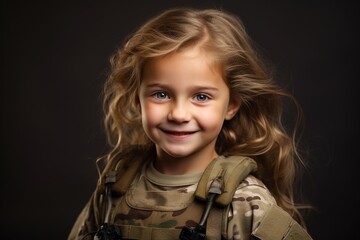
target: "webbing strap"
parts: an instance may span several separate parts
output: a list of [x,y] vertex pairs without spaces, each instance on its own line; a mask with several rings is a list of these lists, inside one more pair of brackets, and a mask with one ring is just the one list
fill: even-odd
[[116,181],[112,186],[112,191],[115,192],[123,194],[128,190],[129,186],[140,168],[143,164],[146,159],[147,158],[140,158],[136,159],[131,159],[131,161],[130,166],[123,167],[125,166],[122,165],[128,164],[130,163],[124,162],[126,163],[120,162],[116,167],[117,175],[121,177],[121,181]]
[[135,226],[128,225],[124,226],[119,226],[121,230],[121,234],[123,239],[145,240],[150,240],[152,239],[161,240],[178,239],[180,234],[181,229],[159,228],[148,227],[140,226]]
[[254,236],[261,240],[312,240],[311,236],[307,233],[305,229],[300,226],[289,214],[276,205],[272,205],[267,211],[264,216],[259,225],[252,234]]
[[99,193],[105,193],[105,180],[108,173],[112,171],[116,171],[116,182],[112,184],[112,193],[123,194],[127,191],[135,176],[138,172],[140,168],[148,158],[149,154],[153,151],[153,149],[145,146],[133,146],[122,152],[119,158],[115,157],[109,162],[106,165],[99,179],[98,184],[98,189]]
[[223,234],[225,237],[227,234],[227,215],[229,207],[225,208],[221,208],[216,206],[213,206],[208,217],[206,227],[206,234],[207,240],[217,240],[222,239],[221,235]]
[[208,193],[209,185],[222,171],[223,175],[224,185],[223,193],[214,200],[219,206],[225,207],[231,203],[232,199],[237,187],[240,183],[243,180],[252,172],[257,171],[257,166],[256,162],[252,159],[247,157],[239,156],[232,156],[226,157],[220,156],[212,161],[205,170],[200,180],[195,193],[196,197],[201,200],[206,201]]

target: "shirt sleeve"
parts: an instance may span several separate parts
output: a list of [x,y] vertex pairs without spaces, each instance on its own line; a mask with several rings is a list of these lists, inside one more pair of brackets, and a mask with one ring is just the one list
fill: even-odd
[[235,193],[231,205],[228,216],[227,235],[225,239],[232,240],[249,240],[252,232],[254,231],[260,222],[265,213],[270,206],[276,203],[275,199],[263,183],[255,177],[250,175],[240,184]]

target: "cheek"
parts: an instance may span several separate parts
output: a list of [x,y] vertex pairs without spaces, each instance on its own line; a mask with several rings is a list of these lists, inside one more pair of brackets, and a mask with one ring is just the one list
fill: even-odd
[[160,120],[161,119],[163,114],[161,108],[155,107],[151,104],[141,104],[141,114],[143,125],[152,126],[157,125]]
[[198,111],[197,114],[197,118],[199,123],[202,127],[202,128],[215,131],[220,131],[221,128],[223,124],[224,118],[224,110],[222,109],[217,108],[215,109],[207,109],[203,111]]

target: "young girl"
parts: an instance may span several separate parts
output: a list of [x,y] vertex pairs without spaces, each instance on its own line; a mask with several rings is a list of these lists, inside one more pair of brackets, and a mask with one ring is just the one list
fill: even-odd
[[[311,239],[305,230],[301,216],[294,202],[293,189],[297,163],[302,163],[296,151],[295,139],[285,131],[281,119],[282,108],[281,101],[284,97],[296,103],[293,97],[280,89],[266,70],[240,20],[234,15],[218,10],[171,9],[150,20],[131,36],[111,60],[112,70],[106,82],[104,103],[106,115],[105,122],[108,138],[112,148],[103,158],[105,165],[96,190],[74,225],[68,239],[206,239],[238,239]],[[212,206],[213,200],[223,189],[223,179],[217,178],[218,190],[207,190],[207,203],[193,197],[205,170],[218,159],[226,161],[231,156],[244,157],[254,164],[250,174],[238,184],[227,208],[225,217],[219,215],[220,228],[206,228],[206,223],[215,220],[207,214],[218,207]],[[271,218],[274,209],[281,214]],[[276,221],[287,215],[286,221]],[[226,173],[233,170],[224,168]]]

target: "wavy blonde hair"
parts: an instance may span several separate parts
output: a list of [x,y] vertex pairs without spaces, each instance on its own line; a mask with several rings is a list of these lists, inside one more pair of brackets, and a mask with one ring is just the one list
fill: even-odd
[[216,57],[215,61],[220,65],[223,72],[223,76],[230,90],[231,98],[238,98],[241,103],[241,107],[234,118],[225,122],[216,144],[216,150],[219,154],[228,155],[240,155],[249,156],[256,160],[258,166],[257,177],[265,183],[281,207],[288,212],[305,227],[301,215],[294,201],[294,184],[298,163],[303,163],[296,150],[295,131],[287,133],[282,122],[282,99],[286,98],[291,100],[297,108],[301,117],[301,110],[293,96],[285,92],[276,84],[259,55],[239,18],[222,10],[209,9],[203,10],[180,8],[168,10],[150,20],[129,37],[125,43],[111,58],[111,70],[105,85],[104,94],[105,125],[111,151],[104,157],[108,160],[114,159],[123,147],[129,145],[149,145],[153,144],[146,135],[142,127],[137,98],[144,65],[149,59],[166,55],[193,46],[200,46],[206,52],[210,52]]

